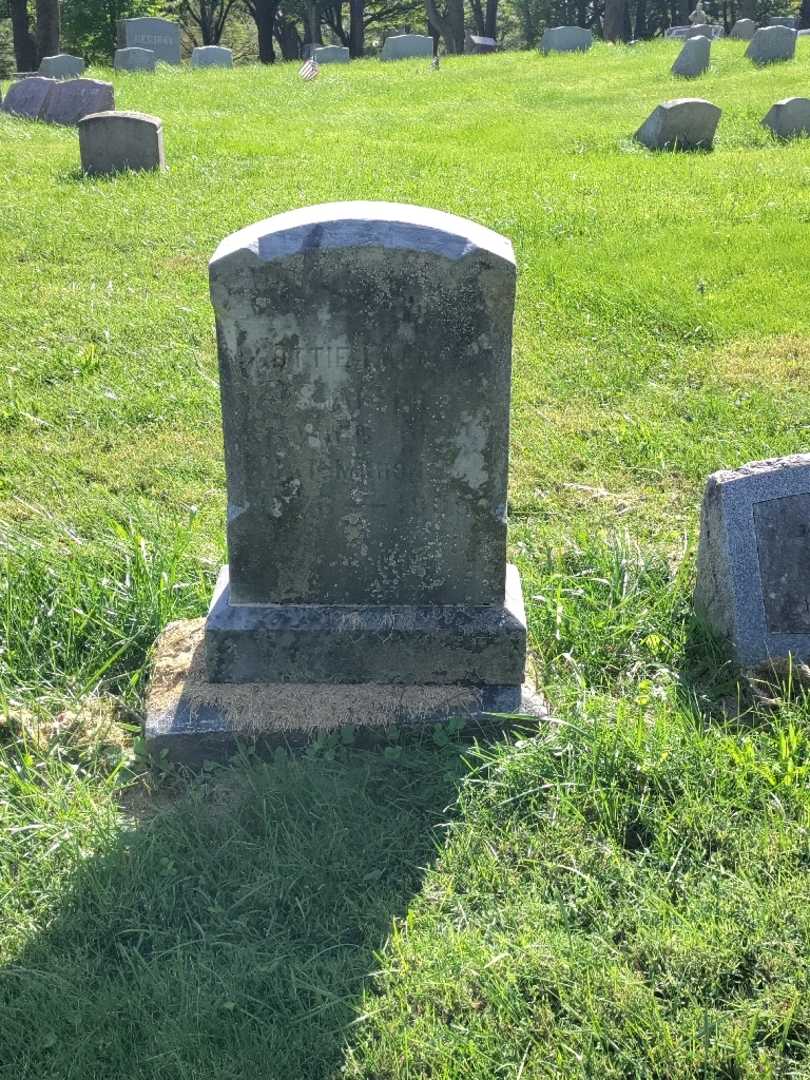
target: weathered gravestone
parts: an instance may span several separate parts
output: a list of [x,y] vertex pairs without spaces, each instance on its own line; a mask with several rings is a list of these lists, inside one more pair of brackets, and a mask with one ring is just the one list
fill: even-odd
[[652,150],[682,150],[711,149],[715,133],[721,114],[721,109],[706,100],[694,98],[672,99],[658,106],[634,135],[635,139]]
[[810,656],[810,455],[804,455],[751,463],[738,469],[718,472],[709,477],[703,501],[695,603],[696,611],[714,631],[731,643],[738,661],[745,666],[754,666],[791,655],[804,661]]
[[724,36],[724,32],[721,26],[714,24],[699,24],[688,26],[675,26],[668,29],[665,33],[665,37],[669,38],[684,39],[689,39],[694,37],[703,36],[712,39]]
[[704,73],[709,68],[711,43],[706,37],[698,36],[685,41],[681,51],[671,70],[673,75],[686,78],[694,78]]
[[468,32],[465,36],[464,52],[475,55],[492,53],[496,51],[497,47],[496,39],[487,36],[477,35]]
[[191,55],[191,64],[192,68],[214,67],[231,68],[233,64],[233,51],[227,48],[213,45],[194,48]]
[[587,51],[591,48],[593,40],[592,31],[576,26],[562,26],[546,29],[543,34],[540,48],[543,55],[552,52],[578,52]]
[[797,35],[795,30],[782,26],[771,26],[758,29],[750,42],[745,55],[755,63],[760,64],[792,60],[795,54]]
[[757,29],[757,25],[752,19],[746,18],[741,18],[736,21],[730,33],[730,38],[750,41],[753,37]]
[[793,29],[797,29],[797,20],[795,16],[788,16],[784,17],[769,17],[767,26],[781,26]]
[[94,113],[84,117],[78,124],[81,161],[83,171],[90,175],[102,175],[128,169],[135,171],[163,169],[165,165],[162,124],[159,118],[135,112],[112,112]]
[[774,104],[763,119],[762,124],[770,129],[777,138],[788,139],[801,135],[810,135],[810,98],[793,97],[782,100]]
[[1,107],[4,112],[25,118],[35,120],[40,118],[46,101],[51,91],[56,84],[54,79],[34,76],[14,83],[9,87]]
[[379,58],[385,61],[421,57],[433,57],[433,38],[430,36],[414,34],[402,34],[398,35],[391,35],[386,38]]
[[224,239],[210,263],[211,297],[216,314],[228,498],[228,566],[222,571],[206,623],[179,624],[159,646],[145,733],[153,748],[249,732],[280,735],[352,724],[419,723],[453,715],[473,718],[492,712],[535,711],[538,703],[523,692],[526,634],[519,576],[505,558],[511,341],[516,272],[511,244],[504,237],[465,219],[423,208],[383,203],[337,203],[281,214]]
[[92,113],[114,110],[114,90],[112,84],[96,80],[81,78],[55,82],[43,105],[40,117],[45,122],[63,125],[76,125],[84,117]]
[[350,59],[350,53],[349,48],[335,45],[315,47],[311,55],[317,64],[335,63],[349,63]]
[[810,29],[802,29],[797,32],[797,37],[803,37],[810,36]]
[[179,25],[168,20],[152,17],[141,17],[119,20],[117,24],[117,42],[119,49],[134,47],[144,48],[155,53],[156,59],[171,64],[181,64],[181,31]]
[[131,72],[140,71],[154,72],[156,65],[156,55],[154,51],[138,47],[131,47],[116,50],[114,56],[114,68],[118,71],[127,71]]
[[82,75],[85,69],[85,61],[81,58],[66,54],[59,54],[52,56],[44,57],[41,61],[39,67],[39,73],[44,76],[60,79],[78,77]]

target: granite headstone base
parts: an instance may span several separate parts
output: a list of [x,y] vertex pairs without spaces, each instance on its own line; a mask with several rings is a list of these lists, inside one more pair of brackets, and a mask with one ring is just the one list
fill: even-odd
[[287,683],[211,683],[207,678],[204,653],[205,619],[177,621],[167,626],[156,645],[144,727],[145,744],[151,753],[191,764],[228,755],[241,741],[261,745],[302,744],[319,735],[348,726],[373,732],[393,727],[418,727],[457,718],[468,728],[497,727],[507,717],[549,718],[543,699],[529,686],[410,685],[370,683],[341,684]]
[[507,567],[505,603],[501,606],[416,605],[231,604],[227,567],[221,572],[206,624],[206,651],[208,675],[213,681],[234,683],[300,681],[330,683],[378,682],[429,684],[475,683],[520,684],[524,672],[527,634],[520,580],[515,566]]

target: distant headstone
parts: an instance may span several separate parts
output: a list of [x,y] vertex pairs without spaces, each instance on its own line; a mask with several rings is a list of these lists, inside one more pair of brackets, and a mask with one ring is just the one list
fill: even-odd
[[810,454],[750,463],[738,469],[718,472],[709,477],[703,499],[695,609],[715,632],[728,640],[742,666],[755,666],[790,655],[805,661],[810,653]]
[[592,46],[593,38],[591,31],[577,26],[562,26],[546,29],[543,34],[540,48],[543,55],[552,52],[580,52],[589,50]]
[[671,69],[673,75],[686,78],[694,78],[704,73],[709,68],[711,43],[707,38],[700,36],[686,40],[679,55]]
[[316,44],[310,43],[304,43],[301,48],[301,59],[307,60],[311,58],[314,49],[320,47]]
[[757,30],[746,51],[746,56],[757,64],[765,64],[773,62],[786,61],[793,59],[795,55],[797,32],[793,29],[782,26],[770,26]]
[[762,124],[770,129],[777,138],[788,139],[801,135],[810,135],[810,98],[792,97],[780,101],[774,104],[763,119]]
[[156,56],[155,51],[138,47],[131,47],[116,50],[114,56],[114,68],[118,71],[143,71],[154,72],[156,64]]
[[432,58],[434,49],[432,36],[414,34],[402,34],[398,35],[391,35],[386,38],[379,58],[384,61],[421,57]]
[[194,48],[191,55],[191,64],[192,68],[214,67],[231,68],[233,64],[233,53],[231,49],[213,45]]
[[178,24],[164,19],[153,17],[140,17],[119,20],[117,24],[118,48],[123,49],[133,47],[143,48],[154,52],[157,60],[172,64],[179,64],[181,60],[181,30]]
[[56,82],[45,101],[40,118],[45,122],[63,125],[76,125],[84,117],[92,113],[114,110],[114,89],[112,84],[96,80],[80,78]]
[[497,48],[497,43],[495,39],[491,37],[467,33],[465,37],[465,52],[471,54],[485,54],[495,52]]
[[61,79],[66,78],[80,77],[85,69],[85,61],[81,58],[66,54],[59,54],[52,56],[44,57],[41,61],[39,67],[39,73],[44,76]]
[[750,41],[753,37],[757,29],[757,25],[752,19],[746,18],[741,18],[735,22],[730,33],[730,38]]
[[721,110],[706,100],[694,98],[672,99],[658,106],[635,134],[635,139],[652,150],[682,150],[711,149]]
[[82,170],[89,175],[101,175],[129,169],[134,171],[163,169],[165,165],[162,124],[159,118],[135,112],[112,112],[94,113],[84,117],[78,124]]
[[797,29],[797,20],[795,16],[789,16],[785,17],[769,17],[767,26],[781,26],[793,29]]
[[312,57],[318,64],[333,63],[348,63],[350,60],[350,53],[349,48],[335,45],[318,47],[313,50]]
[[[161,694],[162,648],[157,647],[157,688],[147,706],[146,739],[155,750],[177,737],[227,735],[252,724],[253,731],[424,722],[448,716],[531,709],[522,692],[526,654],[526,631],[518,572],[506,564],[506,521],[512,319],[516,269],[510,241],[470,221],[421,207],[379,203],[337,203],[281,214],[224,239],[210,263],[211,298],[216,313],[228,500],[228,565],[220,576],[200,644],[206,659],[173,686],[169,695]],[[166,651],[177,658],[177,643],[167,642]]]
[[803,37],[810,36],[810,29],[801,29],[800,31],[799,29],[797,36],[799,37]]
[[688,39],[693,37],[702,36],[712,39],[718,38],[724,36],[724,32],[723,27],[717,24],[695,24],[697,25],[679,26],[674,26],[669,28],[665,33],[666,38]]
[[51,91],[56,84],[55,80],[45,77],[33,76],[14,83],[9,87],[1,107],[5,113],[33,120],[40,119],[44,106]]

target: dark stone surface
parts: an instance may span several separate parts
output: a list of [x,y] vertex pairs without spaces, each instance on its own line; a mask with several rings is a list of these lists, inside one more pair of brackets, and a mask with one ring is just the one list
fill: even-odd
[[703,500],[695,598],[695,610],[717,634],[729,641],[740,664],[750,667],[792,656],[804,662],[810,653],[810,454],[750,463],[736,470],[725,470],[709,476]]
[[157,60],[176,65],[181,63],[181,29],[179,24],[158,17],[138,17],[127,19],[122,19],[117,22],[117,42],[118,48],[138,47],[153,51]]
[[54,79],[34,75],[14,83],[9,87],[1,107],[4,112],[25,118],[35,120],[40,118],[49,95],[56,84]]
[[232,236],[221,244],[210,265],[211,292],[217,320],[228,498],[228,544],[233,603],[502,605],[504,600],[509,409],[515,268],[510,242],[472,222],[421,208],[380,203],[347,203],[284,214]]
[[810,633],[810,493],[756,503],[753,507],[753,513],[763,597],[769,632],[789,634]]
[[46,122],[68,126],[77,125],[81,119],[90,114],[115,110],[113,84],[91,79],[78,78],[65,81],[58,81],[47,96],[40,118]]
[[222,573],[207,621],[206,636],[207,678],[212,682],[361,682],[435,684],[521,684],[525,673],[526,629],[518,572],[510,566],[505,607],[328,606],[324,605],[229,605],[226,568]]

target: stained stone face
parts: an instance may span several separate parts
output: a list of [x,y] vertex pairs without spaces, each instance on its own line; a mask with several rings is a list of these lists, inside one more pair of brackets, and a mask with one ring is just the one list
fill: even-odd
[[593,39],[591,31],[577,26],[562,26],[553,28],[545,29],[541,44],[541,52],[545,54],[552,52],[573,52],[586,51],[591,48]]
[[718,107],[707,101],[695,98],[672,99],[658,106],[634,135],[635,139],[652,150],[678,150],[711,149],[721,112]]
[[238,604],[503,604],[505,583],[506,493],[512,313],[516,272],[510,243],[487,229],[440,212],[392,204],[347,202],[280,215],[226,239],[210,262],[211,293],[217,319],[227,479],[231,602]]
[[704,73],[709,68],[711,43],[706,37],[698,36],[685,41],[682,49],[671,70],[673,75],[686,78],[694,78]]
[[118,47],[122,49],[132,47],[138,47],[154,52],[157,60],[172,64],[179,64],[181,59],[181,33],[179,25],[168,20],[151,17],[136,18],[119,20],[117,25]]
[[233,66],[233,55],[232,50],[219,46],[204,46],[194,48],[191,57],[191,64],[192,68],[211,67],[220,67],[229,68]]
[[350,59],[350,53],[349,48],[335,45],[316,47],[311,52],[312,57],[318,64],[333,63],[349,63]]
[[697,611],[714,630],[729,641],[739,662],[751,666],[792,655],[801,661],[810,658],[810,454],[752,463],[735,470],[716,473],[708,479],[703,503],[695,605]]
[[757,28],[757,24],[752,20],[748,18],[741,18],[736,21],[730,33],[731,38],[743,40],[751,40],[756,32]]
[[759,502],[752,507],[763,596],[768,631],[772,634],[810,634],[810,493]]
[[154,72],[156,65],[156,56],[154,51],[138,47],[128,47],[130,48],[117,49],[114,55],[114,68],[118,71],[143,71]]
[[39,76],[35,76],[13,83],[9,88],[1,107],[4,112],[29,119],[39,119],[52,88],[56,85],[53,79]]
[[79,136],[82,170],[90,175],[100,175],[128,169],[135,171],[161,169],[165,167],[163,144],[162,122],[159,118],[140,113],[111,111],[88,115],[79,122]]
[[56,82],[45,100],[40,117],[45,122],[64,125],[76,125],[84,117],[92,113],[114,110],[114,90],[112,84],[96,80],[82,78]]
[[402,34],[400,35],[389,35],[385,40],[380,56],[382,61],[423,57],[431,58],[433,54],[433,38],[427,35],[411,34]]
[[39,73],[47,77],[60,78],[71,78],[81,76],[85,69],[84,59],[67,54],[59,54],[54,56],[44,57],[41,61],[39,67]]
[[803,134],[810,135],[810,98],[792,97],[775,103],[763,119],[762,124],[770,129],[777,138],[784,139],[789,139]]
[[760,64],[791,60],[795,54],[797,35],[796,30],[780,25],[764,27],[757,30],[750,42],[745,55],[755,63]]

